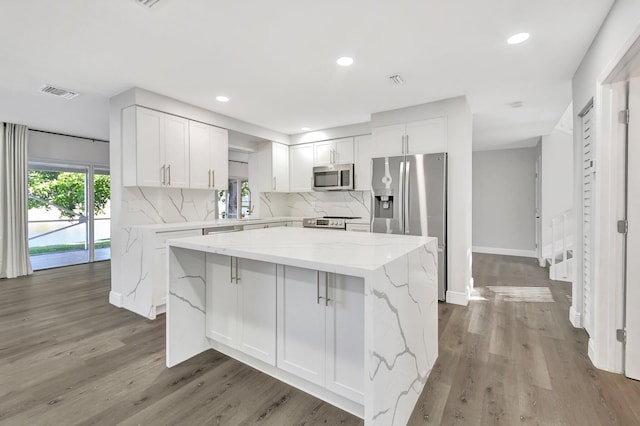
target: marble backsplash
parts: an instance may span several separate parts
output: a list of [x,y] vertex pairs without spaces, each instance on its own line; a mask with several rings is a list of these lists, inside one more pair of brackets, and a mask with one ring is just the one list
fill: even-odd
[[212,191],[164,188],[146,188],[136,187],[134,188],[122,188],[122,207],[123,218],[122,223],[129,225],[137,225],[163,223],[172,223],[194,221],[216,220],[215,208],[216,200],[216,192]]
[[335,216],[346,216],[361,217],[367,220],[370,216],[370,191],[332,191],[326,192],[284,193],[260,193],[260,217],[267,217],[290,216],[313,217],[328,215]]

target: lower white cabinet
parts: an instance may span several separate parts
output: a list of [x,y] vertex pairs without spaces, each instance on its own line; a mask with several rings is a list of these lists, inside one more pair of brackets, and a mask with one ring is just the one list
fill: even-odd
[[276,365],[276,264],[214,254],[206,254],[206,331],[207,337],[243,352],[271,365]]
[[288,226],[288,222],[269,222],[271,223],[253,224],[243,225],[243,230],[260,229],[266,228],[281,227]]
[[278,281],[277,318],[278,329],[277,338],[277,364],[279,368],[296,375],[356,402],[363,403],[364,375],[364,280],[360,278],[315,271],[291,266],[284,266],[284,276]]

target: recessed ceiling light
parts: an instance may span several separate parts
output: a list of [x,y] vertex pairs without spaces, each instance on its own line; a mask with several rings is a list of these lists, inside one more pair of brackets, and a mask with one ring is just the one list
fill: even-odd
[[222,102],[228,102],[230,99],[226,96],[224,96],[220,95],[222,96],[217,96],[216,99],[217,101]]
[[513,35],[507,39],[507,43],[512,45],[519,44],[529,39],[530,35],[529,33],[519,33],[514,35]]
[[337,63],[338,65],[343,66],[348,66],[352,65],[354,61],[353,58],[344,56],[346,57],[342,57],[338,58]]
[[304,131],[308,131],[311,129],[308,127],[302,127],[301,130]]

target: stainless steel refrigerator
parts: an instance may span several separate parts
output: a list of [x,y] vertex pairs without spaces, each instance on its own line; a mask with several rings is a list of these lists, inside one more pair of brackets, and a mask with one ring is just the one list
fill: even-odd
[[374,158],[372,162],[372,189],[371,232],[412,235],[426,235],[438,238],[438,299],[444,301],[447,284],[447,153],[437,153],[390,157]]

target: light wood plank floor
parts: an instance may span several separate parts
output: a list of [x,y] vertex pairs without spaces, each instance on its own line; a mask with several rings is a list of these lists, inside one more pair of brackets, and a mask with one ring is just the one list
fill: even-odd
[[[211,350],[169,370],[164,367],[164,316],[152,322],[108,304],[109,262],[37,272],[33,277],[0,281],[0,424],[21,425],[113,424],[308,425],[362,424],[361,420]],[[467,307],[440,304],[440,356],[409,424],[567,424],[572,425],[609,424],[640,425],[640,383],[595,369],[586,356],[587,334],[570,326],[568,318],[570,284],[547,281],[544,271],[531,259],[474,254],[474,276],[478,294],[487,299],[474,301]],[[512,297],[487,286],[549,287],[555,303],[511,300],[542,300],[544,290],[508,289]]]

